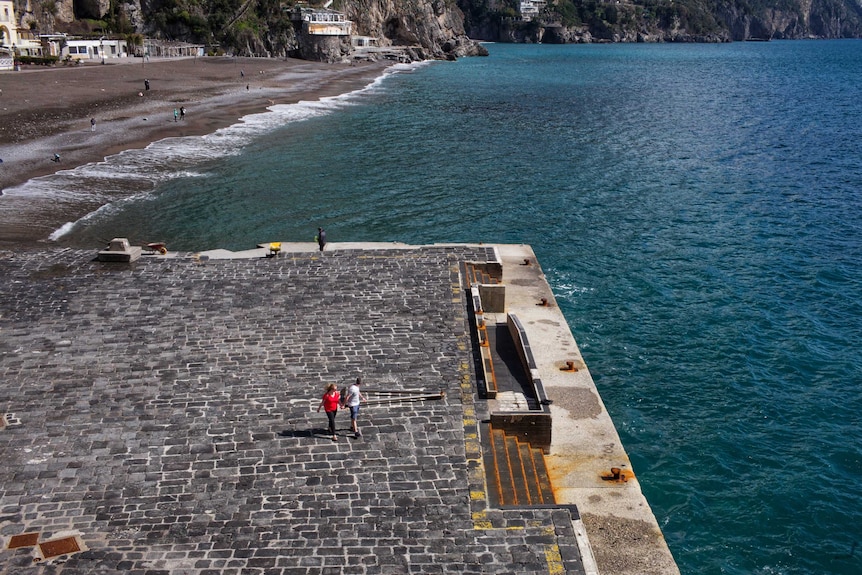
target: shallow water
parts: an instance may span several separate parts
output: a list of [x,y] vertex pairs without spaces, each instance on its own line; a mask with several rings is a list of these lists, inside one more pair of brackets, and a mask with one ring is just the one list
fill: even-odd
[[862,450],[862,371],[853,351],[862,339],[861,217],[862,45],[858,40],[715,45],[489,46],[491,56],[401,70],[360,94],[321,103],[281,107],[211,136],[167,141],[51,180],[46,193],[88,193],[118,201],[57,234],[60,242],[92,247],[118,234],[137,242],[164,240],[172,250],[244,249],[266,241],[312,241],[317,225],[325,226],[330,241],[509,242],[532,244],[548,276],[683,574],[856,574],[862,572]]

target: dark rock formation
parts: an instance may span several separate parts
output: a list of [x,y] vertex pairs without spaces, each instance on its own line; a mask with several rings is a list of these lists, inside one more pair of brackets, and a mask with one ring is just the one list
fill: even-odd
[[451,59],[463,56],[486,55],[488,51],[465,35],[463,14],[455,4],[441,0],[354,0],[344,3],[343,10],[349,20],[353,21],[356,33],[378,38],[383,46],[400,46],[408,48],[407,52],[413,54],[414,59]]
[[518,0],[457,0],[465,16],[465,30],[471,38],[489,41],[535,43],[626,42],[716,42],[781,39],[862,37],[862,5],[856,0],[625,0],[619,2],[601,2],[594,0],[548,0],[545,10],[527,22],[520,16]]

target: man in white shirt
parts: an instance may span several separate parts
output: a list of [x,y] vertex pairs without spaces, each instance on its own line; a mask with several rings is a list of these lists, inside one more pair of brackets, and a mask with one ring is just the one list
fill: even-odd
[[357,421],[360,403],[364,398],[361,393],[360,389],[361,383],[361,378],[357,377],[356,382],[348,388],[347,397],[345,401],[345,406],[349,408],[350,412],[352,430],[357,438],[361,437],[361,433],[358,428]]

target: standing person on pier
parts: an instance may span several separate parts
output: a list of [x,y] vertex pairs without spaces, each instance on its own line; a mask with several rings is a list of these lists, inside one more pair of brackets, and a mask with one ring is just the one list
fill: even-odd
[[344,402],[345,407],[349,408],[350,412],[352,430],[355,438],[359,438],[362,435],[358,427],[357,421],[358,417],[360,403],[365,399],[360,390],[361,383],[361,378],[357,377],[356,382],[347,389],[347,396]]
[[326,233],[322,227],[318,227],[318,232],[316,238],[319,245],[319,251],[323,252],[326,242]]

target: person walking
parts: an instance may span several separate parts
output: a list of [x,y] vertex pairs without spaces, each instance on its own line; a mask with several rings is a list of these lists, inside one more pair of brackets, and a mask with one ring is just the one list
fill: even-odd
[[181,106],[180,109],[180,120],[184,120],[185,118],[185,110],[184,106]]
[[95,118],[91,118],[90,121],[91,127],[91,131],[95,131],[95,129],[96,123]]
[[335,384],[329,384],[325,392],[317,409],[317,413],[323,408],[327,416],[332,441],[337,441],[335,420],[340,401],[340,395]]
[[145,79],[144,81],[145,87],[145,91],[149,91],[150,89],[150,83],[148,79]]
[[326,242],[326,232],[320,227],[318,227],[318,233],[316,238],[319,246],[319,251],[323,252]]
[[174,117],[174,121],[177,122],[178,120],[178,116],[179,114],[177,109],[175,107],[173,111]]
[[359,438],[362,435],[358,427],[358,423],[357,422],[360,404],[365,398],[361,393],[360,388],[362,382],[360,377],[357,377],[356,382],[347,389],[347,396],[344,402],[344,406],[348,408],[350,412],[351,422],[351,427],[355,438]]

